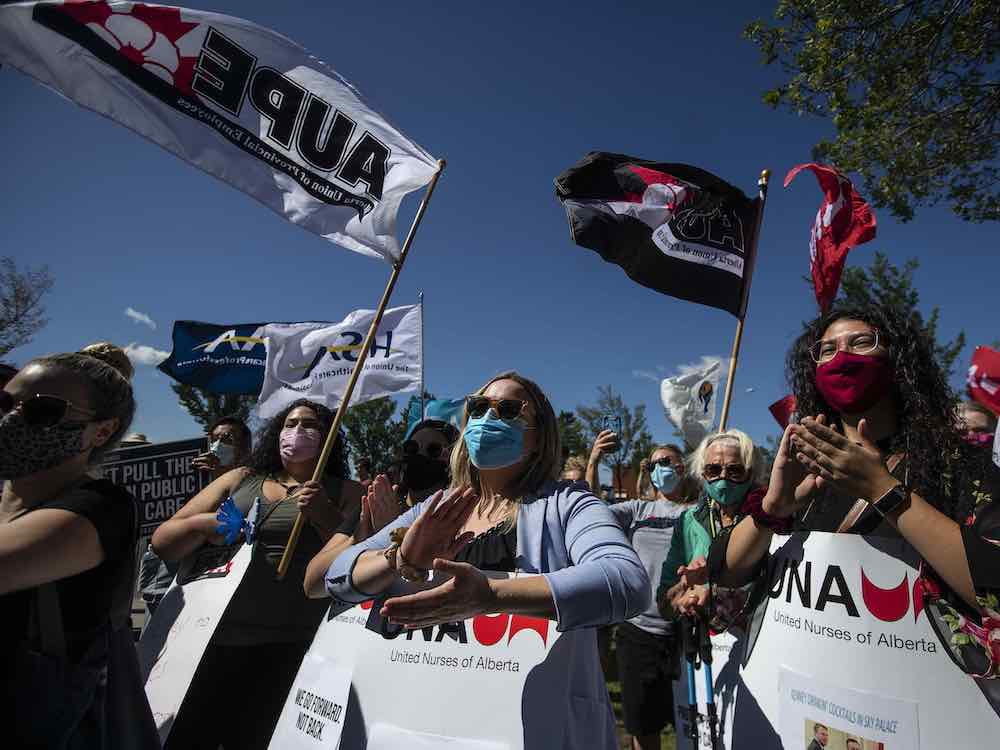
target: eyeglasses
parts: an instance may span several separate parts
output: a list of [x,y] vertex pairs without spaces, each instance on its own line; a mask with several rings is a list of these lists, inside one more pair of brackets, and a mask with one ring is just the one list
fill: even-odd
[[879,347],[880,343],[879,334],[877,328],[870,331],[862,331],[848,332],[837,337],[816,341],[810,348],[810,354],[815,363],[821,364],[831,360],[838,352],[842,350],[855,354],[869,354]]
[[703,475],[705,479],[713,481],[722,477],[737,482],[741,482],[746,480],[748,475],[748,471],[746,467],[741,464],[730,464],[724,465],[712,463],[704,465],[703,470]]
[[478,418],[484,416],[490,408],[502,419],[506,421],[511,421],[518,418],[522,413],[527,404],[526,401],[514,399],[494,399],[479,395],[471,395],[466,397],[466,414],[472,418]]
[[[447,446],[442,443],[433,442],[426,445],[423,451],[425,455],[432,459],[438,459],[444,452]],[[406,440],[402,445],[403,454],[406,456],[415,456],[421,452],[421,445],[414,440]]]
[[19,408],[25,420],[29,425],[37,427],[51,427],[62,421],[71,409],[92,418],[96,416],[96,412],[76,405],[70,401],[59,396],[43,394],[38,394],[18,402],[8,391],[0,391],[0,413],[5,414]]
[[675,463],[670,457],[664,457],[654,461],[649,461],[649,467],[651,470],[658,466],[677,468],[682,467],[682,462]]

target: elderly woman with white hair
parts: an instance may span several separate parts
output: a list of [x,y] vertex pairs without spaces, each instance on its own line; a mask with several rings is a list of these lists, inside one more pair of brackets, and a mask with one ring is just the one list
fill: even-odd
[[[681,580],[681,570],[697,559],[706,557],[712,542],[722,530],[730,527],[738,520],[748,515],[763,516],[762,503],[767,488],[760,483],[764,469],[761,454],[747,434],[736,428],[706,436],[689,459],[688,475],[700,478],[703,492],[700,501],[682,515],[673,533],[670,549],[663,564],[656,600],[662,614],[668,619],[673,618],[678,601],[677,595],[689,588]],[[693,604],[699,601],[698,591],[686,591]],[[679,607],[681,614],[685,611],[686,600]]]

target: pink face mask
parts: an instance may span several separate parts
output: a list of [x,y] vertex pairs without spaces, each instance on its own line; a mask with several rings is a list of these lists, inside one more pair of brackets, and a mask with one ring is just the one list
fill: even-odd
[[279,450],[281,458],[285,461],[295,463],[305,462],[317,456],[320,452],[322,436],[318,429],[310,428],[293,427],[281,429],[279,440]]
[[968,431],[963,436],[964,440],[972,446],[986,448],[992,446],[994,442],[994,434],[981,432]]

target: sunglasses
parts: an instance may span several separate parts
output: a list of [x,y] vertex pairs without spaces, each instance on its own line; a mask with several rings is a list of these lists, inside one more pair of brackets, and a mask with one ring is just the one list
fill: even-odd
[[724,476],[727,479],[738,482],[744,481],[748,477],[748,472],[747,468],[740,464],[732,464],[724,465],[712,463],[713,464],[706,464],[703,468],[703,475],[705,479],[714,480]]
[[669,457],[664,457],[655,461],[649,461],[649,467],[652,471],[652,469],[658,466],[677,468],[682,464],[679,463],[675,464]]
[[[442,443],[432,442],[427,445],[423,451],[425,455],[432,459],[439,459],[446,449],[446,446]],[[415,456],[421,452],[421,446],[414,440],[407,440],[402,444],[402,448],[404,456]]]
[[96,412],[76,405],[64,398],[52,395],[38,394],[21,401],[16,401],[8,391],[0,391],[0,413],[6,414],[19,407],[25,422],[34,427],[51,427],[62,421],[70,410],[86,415],[92,418],[96,416]]
[[466,412],[469,418],[479,418],[484,416],[491,407],[499,417],[506,421],[511,421],[519,417],[527,404],[526,401],[514,399],[492,399],[485,396],[475,395],[466,396]]

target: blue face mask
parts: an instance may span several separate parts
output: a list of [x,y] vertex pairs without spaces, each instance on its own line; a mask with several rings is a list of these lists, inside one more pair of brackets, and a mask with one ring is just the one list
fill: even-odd
[[524,451],[524,426],[518,421],[509,422],[491,416],[492,408],[481,417],[469,419],[463,433],[463,438],[473,464],[480,469],[492,469],[503,468],[516,463],[521,458]]
[[658,464],[653,470],[651,476],[651,481],[656,489],[665,494],[672,492],[676,487],[680,478],[672,466],[666,466]]
[[719,479],[710,482],[705,480],[704,484],[708,495],[719,504],[725,506],[730,506],[736,504],[741,503],[747,494],[751,484],[750,480],[740,483],[735,483],[725,479]]

